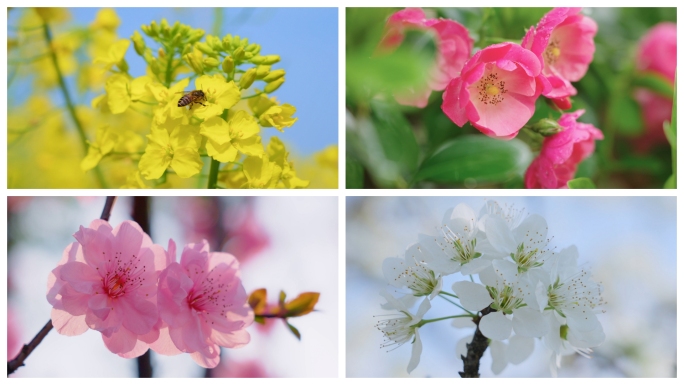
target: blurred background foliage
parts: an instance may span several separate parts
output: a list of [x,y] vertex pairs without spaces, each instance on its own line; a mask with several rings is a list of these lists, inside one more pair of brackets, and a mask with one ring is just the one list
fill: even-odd
[[[383,57],[375,49],[383,36],[386,19],[400,8],[348,8],[346,18],[347,93],[346,98],[347,188],[523,188],[523,174],[539,149],[540,138],[531,137],[523,131],[512,141],[499,141],[485,137],[469,124],[459,129],[441,110],[442,92],[433,92],[427,106],[423,109],[398,105],[392,96],[392,92],[421,82],[435,55],[434,45],[425,44],[420,31],[412,31],[395,53]],[[599,28],[595,38],[596,52],[585,78],[574,84],[578,91],[571,110],[586,109],[581,122],[593,124],[604,132],[605,139],[597,142],[596,153],[580,165],[575,178],[590,177],[598,188],[657,188],[674,186],[673,173],[676,152],[661,135],[661,140],[648,139],[641,108],[634,98],[635,88],[644,87],[672,99],[673,86],[660,77],[640,74],[635,70],[636,48],[639,40],[649,28],[663,21],[676,22],[676,8],[585,8],[583,12],[596,21]],[[475,50],[505,40],[519,43],[529,27],[536,24],[550,8],[424,8],[427,18],[441,17],[455,20],[467,27],[475,43]],[[542,118],[559,118],[560,113],[551,108],[544,97],[539,97],[532,123]],[[676,144],[676,128],[673,127],[672,141]]]

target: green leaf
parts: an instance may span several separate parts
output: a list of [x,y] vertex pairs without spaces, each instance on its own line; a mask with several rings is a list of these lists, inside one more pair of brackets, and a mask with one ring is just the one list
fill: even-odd
[[297,328],[290,324],[286,321],[286,323],[291,332],[297,337],[297,339],[301,341],[301,335]]
[[397,104],[385,102],[378,100],[371,101],[372,118],[375,129],[385,154],[386,159],[397,163],[402,171],[412,173],[417,167],[419,151],[415,136],[409,123],[402,113]]
[[588,178],[575,178],[577,179],[569,180],[567,184],[569,189],[596,189],[596,187],[592,181]]
[[363,176],[364,170],[362,165],[356,160],[352,158],[347,153],[346,166],[346,189],[363,189]]
[[664,185],[664,188],[667,189],[676,189],[676,179],[674,174],[667,179]]
[[631,137],[636,137],[642,135],[644,132],[644,125],[639,104],[629,95],[620,95],[611,99],[608,112],[611,119],[621,134]]
[[509,141],[498,140],[481,135],[466,135],[445,143],[424,161],[416,175],[415,182],[424,180],[447,183],[466,183],[469,187],[484,183],[495,183],[508,181],[516,176],[521,175],[532,160],[532,154],[529,148],[521,141],[515,138]]
[[635,77],[632,83],[634,87],[641,87],[646,88],[662,96],[672,99],[674,92],[674,88],[668,79],[661,75],[657,73],[653,72],[646,72],[642,73]]

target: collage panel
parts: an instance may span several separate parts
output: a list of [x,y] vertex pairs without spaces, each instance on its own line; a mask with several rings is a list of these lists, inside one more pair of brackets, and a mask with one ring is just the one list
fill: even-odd
[[236,378],[272,377],[338,377],[338,285],[338,200],[334,197],[8,197],[7,301],[8,371],[9,378],[117,377]]
[[676,58],[676,8],[490,8],[346,8],[346,188],[401,188],[612,189],[676,188],[676,103],[675,80]]
[[346,284],[346,312],[346,377],[410,377],[414,378],[475,377],[676,377],[677,330],[677,262],[676,197],[347,197]]
[[297,188],[336,189],[338,185],[338,8],[8,8],[8,47],[7,188],[54,188]]

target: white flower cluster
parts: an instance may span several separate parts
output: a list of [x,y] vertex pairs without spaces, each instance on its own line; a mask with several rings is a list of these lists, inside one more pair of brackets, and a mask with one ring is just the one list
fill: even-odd
[[[532,354],[535,344],[534,339],[539,337],[551,352],[550,369],[555,377],[561,356],[576,353],[586,356],[605,339],[602,326],[596,316],[602,304],[600,285],[593,281],[589,273],[577,265],[578,253],[574,245],[557,252],[550,251],[546,219],[538,215],[526,215],[511,207],[503,207],[494,201],[488,201],[477,216],[469,205],[461,204],[446,212],[438,235],[419,235],[419,242],[407,248],[404,258],[387,258],[383,263],[383,273],[388,283],[405,294],[398,299],[385,290],[381,293],[388,302],[381,307],[399,312],[378,323],[377,327],[384,335],[386,339],[382,346],[401,345],[409,341],[413,344],[412,355],[407,369],[409,373],[418,365],[422,348],[418,329],[429,322],[452,318],[454,327],[475,327],[474,319],[478,320],[481,333],[490,340],[488,349],[493,358],[492,371],[498,375],[509,363],[519,364]],[[430,307],[430,301],[439,295],[453,302],[467,313],[432,320],[422,319]],[[442,291],[443,276],[459,273],[467,279],[452,284],[453,293]],[[457,343],[457,356],[466,355],[466,345],[474,337],[467,337]],[[415,315],[409,310],[421,297],[424,297]],[[488,307],[491,312],[483,316],[479,313]]]

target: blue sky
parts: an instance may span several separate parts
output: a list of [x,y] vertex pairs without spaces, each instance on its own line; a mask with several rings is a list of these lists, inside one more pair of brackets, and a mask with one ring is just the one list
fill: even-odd
[[[279,101],[294,105],[297,109],[296,115],[299,119],[295,125],[278,135],[292,147],[291,151],[301,155],[308,155],[338,141],[338,8],[222,8],[223,18],[220,37],[228,33],[248,38],[262,46],[261,54],[279,54],[282,61],[272,67],[286,69],[286,83],[273,94]],[[119,37],[128,38],[143,25],[166,18],[170,24],[179,21],[192,27],[204,29],[206,33],[212,33],[215,16],[215,8],[116,8],[121,22],[118,31]],[[71,23],[84,26],[90,24],[94,19],[99,8],[73,8]],[[132,76],[144,75],[144,61],[130,48],[126,57]],[[17,83],[9,90],[10,96],[24,89],[30,92],[30,85]],[[8,25],[16,25],[19,13],[10,11]],[[276,130],[268,129],[263,132],[265,143]],[[54,98],[58,101],[62,95],[55,94]],[[70,81],[71,88],[75,91],[74,82]]]

